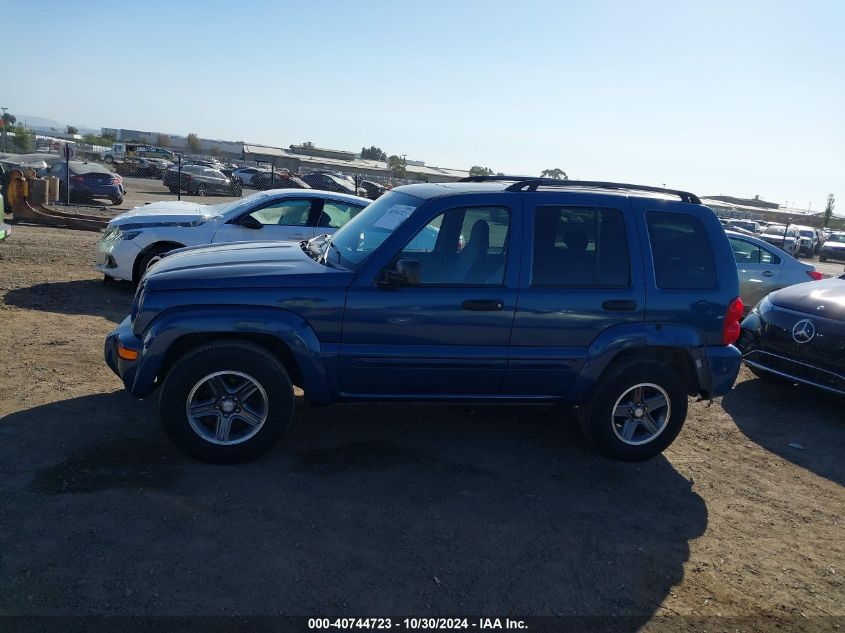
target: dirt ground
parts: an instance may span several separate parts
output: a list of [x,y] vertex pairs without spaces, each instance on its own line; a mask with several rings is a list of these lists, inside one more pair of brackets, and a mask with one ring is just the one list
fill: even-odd
[[155,401],[134,401],[102,361],[103,338],[128,311],[132,289],[120,284],[104,285],[91,266],[96,234],[16,225],[12,237],[0,246],[0,615],[242,614],[357,615],[500,615],[629,616],[632,627],[683,629],[712,616],[746,619],[706,620],[714,631],[722,621],[732,630],[828,630],[845,625],[845,418],[842,400],[802,388],[767,384],[743,370],[735,389],[720,402],[692,404],[685,429],[664,456],[643,464],[616,463],[593,455],[579,436],[570,411],[555,408],[379,405],[348,405],[309,410],[301,405],[292,433],[269,456],[248,465],[217,467],[195,463],[174,449],[157,422]]

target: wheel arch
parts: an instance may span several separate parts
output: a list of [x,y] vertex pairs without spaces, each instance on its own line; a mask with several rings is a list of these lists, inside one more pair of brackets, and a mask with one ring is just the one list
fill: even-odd
[[673,369],[680,377],[689,395],[708,395],[712,390],[707,349],[701,333],[694,328],[673,324],[638,323],[624,325],[606,330],[590,345],[589,360],[585,364],[579,378],[574,386],[569,399],[581,401],[586,399],[603,376],[621,362],[637,358],[661,362]]
[[143,398],[162,383],[172,365],[190,349],[214,340],[240,340],[259,345],[275,356],[287,370],[294,384],[304,390],[310,402],[321,405],[332,400],[329,376],[324,362],[326,354],[331,356],[331,350],[324,349],[311,326],[297,314],[283,309],[259,307],[195,305],[188,308],[180,308],[166,311],[158,315],[146,326],[142,336],[144,351],[131,392]]
[[143,248],[137,255],[133,263],[132,272],[132,279],[136,284],[140,279],[143,273],[140,269],[140,265],[144,258],[152,252],[165,248],[164,253],[178,248],[183,248],[186,246],[179,242],[171,240],[157,240]]

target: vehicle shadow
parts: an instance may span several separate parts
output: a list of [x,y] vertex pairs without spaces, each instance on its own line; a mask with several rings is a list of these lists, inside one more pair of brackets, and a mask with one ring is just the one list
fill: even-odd
[[200,464],[185,457],[170,444],[158,423],[153,401],[136,402],[123,391],[69,399],[0,418],[0,462],[5,482],[0,497],[12,546],[5,551],[0,578],[0,613],[18,614],[50,612],[132,614],[180,613],[341,615],[452,614],[627,616],[632,631],[648,620],[682,576],[690,541],[705,532],[708,516],[704,501],[663,456],[638,465],[608,461],[589,451],[562,410],[471,406],[342,405],[310,410],[300,404],[294,428],[279,447],[257,462],[228,467]]
[[767,450],[812,472],[845,486],[845,461],[841,458],[845,451],[845,417],[842,412],[845,407],[845,399],[822,391],[782,381],[754,378],[738,383],[722,400],[722,407],[732,418],[741,432],[751,440]]
[[116,282],[104,283],[100,278],[58,282],[47,282],[9,290],[2,299],[6,304],[24,309],[71,315],[86,315],[99,316],[114,322],[119,322],[128,314],[133,296],[133,285],[128,282]]

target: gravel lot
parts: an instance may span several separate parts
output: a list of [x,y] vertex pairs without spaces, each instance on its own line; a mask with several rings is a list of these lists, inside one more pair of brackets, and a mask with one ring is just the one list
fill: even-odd
[[103,285],[91,266],[95,233],[20,226],[0,249],[0,615],[170,614],[433,615],[631,615],[633,628],[699,629],[690,616],[750,617],[741,630],[830,630],[845,623],[845,534],[843,530],[845,429],[842,400],[804,389],[766,384],[743,370],[735,389],[719,403],[692,403],[686,428],[664,456],[636,466],[608,461],[590,453],[577,432],[571,410],[520,407],[348,405],[309,410],[301,405],[291,435],[266,458],[248,465],[217,467],[195,463],[173,449],[157,422],[155,401],[135,402],[102,362],[102,339],[126,313],[132,296],[128,285]]

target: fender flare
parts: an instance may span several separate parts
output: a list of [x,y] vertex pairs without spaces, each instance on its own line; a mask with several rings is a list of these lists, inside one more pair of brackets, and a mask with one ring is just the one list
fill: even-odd
[[666,324],[638,322],[618,325],[603,331],[590,345],[586,361],[567,399],[581,400],[585,399],[596,383],[611,364],[622,354],[632,353],[647,356],[649,348],[669,348],[689,355],[698,383],[699,391],[708,392],[712,389],[708,354],[706,344],[700,332],[696,328],[675,324]]
[[330,354],[331,350],[322,345],[313,329],[302,317],[293,312],[279,308],[261,307],[195,305],[170,309],[159,314],[147,327],[141,337],[143,348],[131,392],[142,398],[155,389],[162,365],[173,345],[186,336],[201,335],[211,338],[216,336],[254,340],[256,336],[270,337],[286,348],[302,378],[303,388],[313,404],[323,404],[332,400],[329,377],[324,362],[326,353]]

